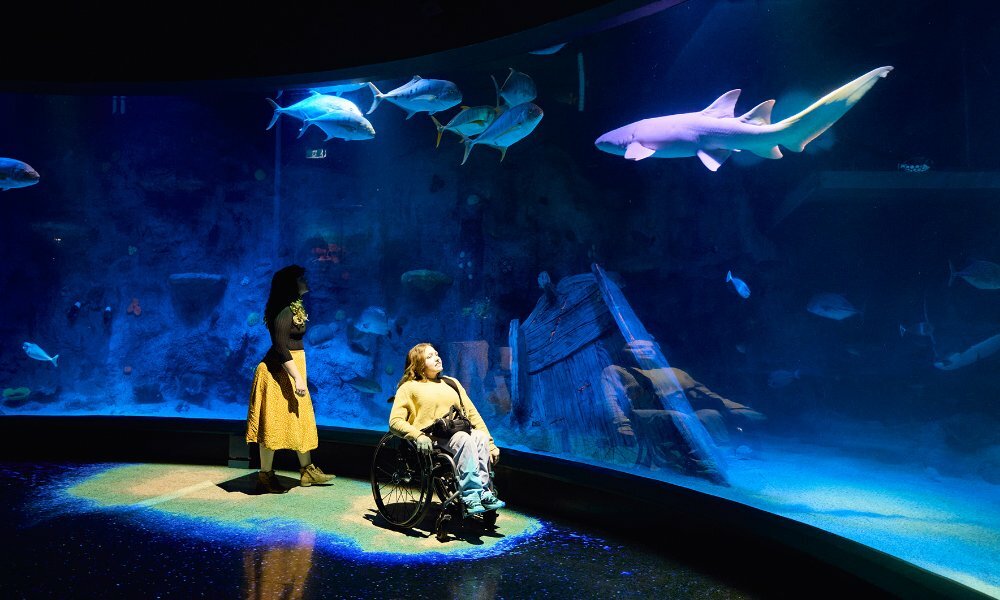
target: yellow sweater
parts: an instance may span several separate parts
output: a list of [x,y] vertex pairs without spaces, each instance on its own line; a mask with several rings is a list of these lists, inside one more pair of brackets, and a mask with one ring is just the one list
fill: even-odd
[[[434,420],[443,416],[454,406],[461,408],[458,394],[444,381],[412,380],[405,383],[397,389],[389,419],[389,427],[391,431],[409,440],[414,440],[422,434],[421,429],[431,424]],[[491,452],[496,448],[494,440],[481,416],[458,379],[451,378],[457,385],[460,391],[466,414],[475,429],[487,435]]]

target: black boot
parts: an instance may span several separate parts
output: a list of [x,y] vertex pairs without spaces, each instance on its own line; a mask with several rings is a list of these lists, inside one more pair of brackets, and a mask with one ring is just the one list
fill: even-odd
[[259,471],[258,474],[257,486],[256,486],[258,493],[274,493],[278,494],[285,493],[289,490],[280,485],[273,470],[268,471]]

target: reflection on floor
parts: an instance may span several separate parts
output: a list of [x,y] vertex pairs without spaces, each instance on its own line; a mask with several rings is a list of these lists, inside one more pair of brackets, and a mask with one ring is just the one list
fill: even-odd
[[[9,557],[4,564],[4,597],[321,598],[449,597],[454,598],[603,597],[669,597],[748,598],[755,596],[653,552],[583,530],[504,510],[494,531],[457,526],[450,541],[439,543],[426,525],[405,533],[386,528],[376,513],[369,482],[340,477],[327,486],[295,487],[284,495],[255,495],[252,472],[212,466],[132,464],[3,463],[0,481],[0,525],[8,534]],[[282,473],[284,483],[294,485],[293,473]]]

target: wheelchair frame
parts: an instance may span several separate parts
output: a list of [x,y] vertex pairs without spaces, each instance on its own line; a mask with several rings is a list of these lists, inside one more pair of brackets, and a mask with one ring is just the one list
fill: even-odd
[[[413,442],[387,431],[377,445],[372,459],[370,475],[373,496],[380,515],[392,526],[398,528],[413,528],[424,520],[430,510],[435,494],[442,503],[433,529],[438,541],[447,541],[447,524],[453,520],[469,520],[491,528],[496,526],[497,511],[490,511],[470,516],[461,500],[457,482],[457,468],[451,455],[436,447],[430,455],[420,453]],[[493,484],[493,470],[491,461],[490,466],[490,489],[495,492]]]

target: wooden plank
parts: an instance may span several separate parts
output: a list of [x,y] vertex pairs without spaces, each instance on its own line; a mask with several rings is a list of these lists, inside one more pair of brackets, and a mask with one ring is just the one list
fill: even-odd
[[604,397],[601,382],[602,370],[606,360],[598,344],[590,344],[563,360],[550,365],[540,372],[532,375],[528,384],[531,388],[532,405],[530,426],[544,429],[549,435],[551,451],[584,456],[592,456],[599,442],[609,435],[612,427],[611,416]]
[[520,319],[513,319],[510,324],[509,331],[509,345],[511,349],[511,412],[513,425],[526,425],[530,420],[530,400],[526,377],[527,373],[524,361],[525,354],[523,344],[523,339],[520,335]]
[[[706,467],[714,467],[724,481],[728,481],[724,458],[704,426],[695,414],[685,394],[676,394],[670,392],[683,389],[658,346],[654,344],[652,356],[637,356],[640,368],[647,370],[656,369],[665,369],[673,389],[669,389],[663,381],[654,381],[657,396],[663,404],[664,409],[678,411],[689,418],[675,420],[678,429],[691,446],[697,457],[704,462]],[[630,343],[638,340],[652,341],[652,338],[633,310],[616,284],[607,277],[604,270],[595,262],[592,267],[598,286],[611,314],[626,341]]]
[[521,327],[526,352],[525,363],[529,373],[534,374],[553,364],[562,360],[601,336],[614,326],[592,274],[583,274],[563,278],[556,287],[554,296],[544,295]]

